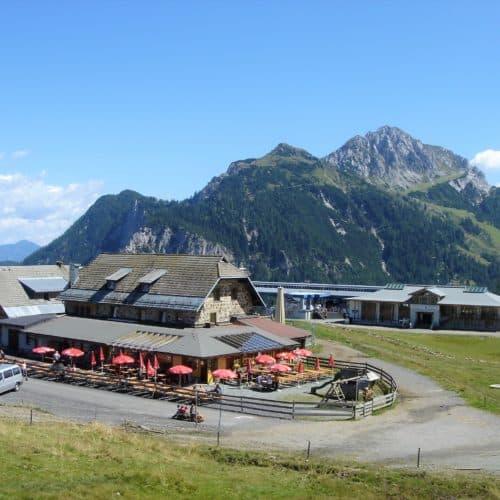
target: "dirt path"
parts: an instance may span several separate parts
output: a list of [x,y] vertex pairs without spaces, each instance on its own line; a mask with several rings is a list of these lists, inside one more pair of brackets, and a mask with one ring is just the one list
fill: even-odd
[[230,437],[231,444],[266,448],[275,447],[293,450],[305,450],[309,440],[314,453],[330,456],[352,458],[363,461],[380,462],[402,466],[415,466],[418,448],[421,448],[421,459],[424,467],[441,466],[453,468],[477,468],[500,472],[500,418],[491,414],[465,406],[464,401],[453,392],[444,390],[432,380],[400,366],[364,356],[358,351],[331,341],[319,340],[324,355],[332,354],[338,359],[370,362],[385,369],[397,380],[401,397],[396,406],[380,415],[353,422],[305,422],[269,423],[264,426],[259,425],[251,429],[240,428],[232,430]]
[[62,418],[88,421],[97,420],[111,425],[126,422],[162,429],[168,434],[184,441],[194,440],[214,444],[217,429],[221,418],[221,444],[227,446],[254,449],[305,451],[310,440],[312,454],[411,467],[416,465],[417,449],[421,448],[422,467],[468,468],[500,471],[500,417],[465,406],[464,401],[452,392],[444,390],[432,380],[397,365],[365,357],[353,349],[331,342],[321,341],[325,354],[332,352],[337,359],[368,361],[387,370],[397,380],[401,396],[396,406],[378,415],[355,421],[286,421],[225,412],[204,408],[205,423],[197,427],[190,423],[174,421],[169,418],[175,410],[175,405],[164,401],[143,399],[132,396],[30,379],[19,392],[1,395],[0,415],[17,415],[20,409],[8,405],[23,403],[33,405]]

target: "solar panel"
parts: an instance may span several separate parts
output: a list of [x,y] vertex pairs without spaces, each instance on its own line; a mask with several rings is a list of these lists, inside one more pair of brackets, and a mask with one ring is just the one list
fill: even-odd
[[242,333],[242,334],[222,336],[223,337],[216,337],[216,339],[232,347],[237,349],[241,352],[255,352],[283,348],[282,344],[256,333]]
[[404,284],[398,283],[388,283],[385,287],[385,289],[392,290],[403,290],[404,288]]
[[464,289],[464,293],[483,293],[487,292],[487,287],[475,286],[466,286]]

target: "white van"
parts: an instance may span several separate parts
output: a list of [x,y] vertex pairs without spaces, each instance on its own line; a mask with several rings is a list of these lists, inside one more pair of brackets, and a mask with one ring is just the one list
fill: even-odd
[[0,394],[11,390],[18,391],[23,382],[23,378],[22,374],[21,369],[17,364],[0,364]]

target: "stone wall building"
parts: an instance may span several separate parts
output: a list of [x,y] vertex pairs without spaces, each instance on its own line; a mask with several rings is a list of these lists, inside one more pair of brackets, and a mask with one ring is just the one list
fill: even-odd
[[81,269],[75,283],[61,294],[60,299],[65,302],[66,314],[75,316],[104,319],[117,319],[154,324],[184,327],[199,327],[229,324],[232,319],[251,314],[265,305],[250,280],[246,271],[237,268],[219,256],[167,255],[163,254],[101,254],[93,262]]

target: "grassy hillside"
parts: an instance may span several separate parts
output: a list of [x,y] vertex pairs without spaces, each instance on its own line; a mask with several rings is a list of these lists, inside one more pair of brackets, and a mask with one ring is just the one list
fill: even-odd
[[308,462],[303,456],[252,452],[197,446],[181,446],[164,437],[145,435],[99,425],[43,424],[30,425],[4,419],[0,421],[0,497],[22,499],[56,499],[145,498],[208,499],[221,498],[234,499],[277,498],[290,499],[352,498],[500,498],[500,478],[484,474],[432,473],[414,470],[399,470],[339,463],[329,460],[312,458]]

